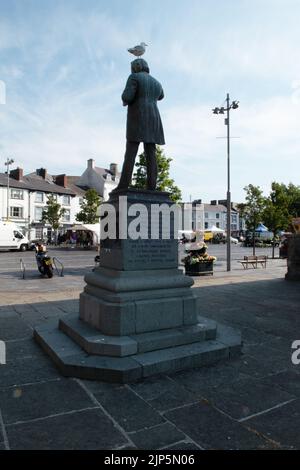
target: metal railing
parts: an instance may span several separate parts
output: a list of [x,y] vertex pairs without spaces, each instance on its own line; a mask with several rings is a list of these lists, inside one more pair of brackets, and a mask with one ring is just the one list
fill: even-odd
[[[53,263],[56,271],[59,276],[62,277],[64,276],[64,267],[63,263],[56,257],[51,258],[53,259]],[[59,270],[56,263],[58,263],[60,266],[60,273]]]
[[26,275],[26,266],[22,258],[20,260],[20,267],[22,275],[22,279],[25,279]]

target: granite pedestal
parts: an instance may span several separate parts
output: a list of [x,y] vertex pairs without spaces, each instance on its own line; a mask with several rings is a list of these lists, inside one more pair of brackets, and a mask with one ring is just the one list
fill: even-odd
[[[55,362],[64,375],[115,382],[132,382],[147,376],[206,365],[239,354],[241,346],[240,333],[224,328],[219,328],[215,322],[197,316],[196,299],[192,289],[193,279],[185,275],[178,267],[178,247],[176,217],[170,209],[175,207],[166,192],[130,190],[112,192],[108,201],[115,210],[116,238],[107,238],[101,242],[100,266],[85,276],[86,285],[80,297],[80,316],[71,315],[60,320],[57,325],[47,325],[35,329],[34,337]],[[149,238],[127,238],[135,226],[144,236],[148,234]]]
[[290,237],[288,243],[288,257],[287,262],[288,270],[285,277],[288,280],[300,281],[300,232]]

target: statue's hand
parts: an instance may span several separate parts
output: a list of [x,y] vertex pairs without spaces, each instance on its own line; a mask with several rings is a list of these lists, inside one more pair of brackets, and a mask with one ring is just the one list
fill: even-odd
[[126,108],[127,104],[128,103],[123,102],[123,106],[125,106]]

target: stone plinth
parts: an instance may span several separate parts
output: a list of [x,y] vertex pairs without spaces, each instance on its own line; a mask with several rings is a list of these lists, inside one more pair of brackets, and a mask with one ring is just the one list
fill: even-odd
[[[216,323],[197,316],[196,299],[192,289],[193,279],[185,275],[178,267],[178,247],[176,217],[169,209],[175,206],[166,193],[151,191],[127,190],[112,192],[109,202],[115,209],[116,238],[109,238],[101,241],[100,266],[85,276],[86,285],[80,297],[80,314],[61,319],[57,325],[47,325],[35,329],[35,338],[52,358],[64,375],[115,382],[131,382],[151,375],[210,364],[240,353],[241,341],[239,333],[218,327]],[[146,239],[128,237],[136,225]]]
[[287,262],[288,270],[285,277],[288,280],[300,281],[300,233],[293,235],[288,241],[288,257]]

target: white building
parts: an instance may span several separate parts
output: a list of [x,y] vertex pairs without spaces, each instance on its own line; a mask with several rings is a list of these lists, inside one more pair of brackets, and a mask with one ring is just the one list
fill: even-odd
[[87,167],[83,174],[76,181],[76,185],[81,188],[88,189],[92,188],[96,190],[103,201],[107,200],[111,191],[116,188],[119,182],[119,176],[118,167],[116,163],[111,163],[109,169],[104,168],[95,166],[95,162],[92,158],[87,161]]
[[[47,170],[43,168],[38,169],[33,173],[24,176],[23,169],[19,168],[10,171],[9,180],[9,218],[20,226],[30,239],[49,237],[51,234],[51,228],[48,224],[42,223],[42,215],[43,211],[47,206],[47,197],[51,194],[55,196],[58,202],[65,210],[61,223],[60,231],[64,231],[71,227],[76,221],[76,216],[80,209],[80,204],[87,189],[95,189],[98,193],[102,200],[108,199],[109,194],[117,185],[119,181],[119,176],[118,169],[116,164],[110,164],[110,169],[106,169],[95,166],[95,161],[91,158],[88,162],[87,168],[81,176],[53,175],[48,174]],[[7,174],[0,173],[0,219],[5,220],[7,216]]]
[[[206,230],[214,226],[226,231],[227,229],[227,211],[226,200],[212,200],[210,204],[204,204],[204,226]],[[238,234],[240,229],[239,220],[239,213],[232,203],[231,212],[231,233],[234,235]]]
[[[60,205],[66,210],[61,221],[61,229],[65,230],[71,226],[75,221],[76,214],[79,210],[79,206],[80,200],[84,193],[80,188],[76,190],[68,188],[66,175],[51,176],[47,174],[47,170],[42,168],[28,175],[23,175],[23,171],[20,167],[10,172],[9,181],[9,218],[20,226],[25,233],[32,239],[45,237],[51,235],[51,228],[46,224],[42,223],[42,214],[47,205],[47,197],[51,194],[55,196]],[[3,221],[7,216],[7,174],[0,174],[0,217]]]

